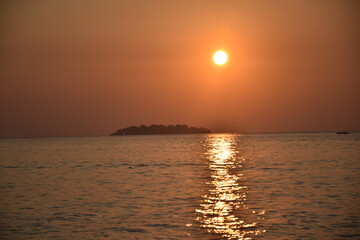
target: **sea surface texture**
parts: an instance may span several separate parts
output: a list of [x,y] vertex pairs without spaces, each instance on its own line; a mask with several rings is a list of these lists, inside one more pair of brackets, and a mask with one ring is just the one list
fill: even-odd
[[35,239],[180,239],[199,239],[206,240],[225,239],[360,239],[360,134],[338,135],[331,133],[313,134],[250,134],[160,135],[72,138],[0,139],[0,239],[18,240]]

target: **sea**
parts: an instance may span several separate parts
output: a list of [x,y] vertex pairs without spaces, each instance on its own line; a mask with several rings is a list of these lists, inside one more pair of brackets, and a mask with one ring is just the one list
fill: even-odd
[[222,134],[121,136],[0,139],[0,239],[18,240],[35,239],[137,239],[142,240],[162,239],[166,240],[195,239],[207,240],[292,239],[360,239],[360,133],[341,135],[333,133],[283,133],[279,134]]

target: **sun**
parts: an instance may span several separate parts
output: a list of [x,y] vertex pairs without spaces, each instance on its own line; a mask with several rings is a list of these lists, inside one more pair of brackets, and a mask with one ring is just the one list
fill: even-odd
[[213,56],[213,58],[214,62],[218,65],[223,65],[227,62],[228,58],[227,53],[224,51],[217,51]]

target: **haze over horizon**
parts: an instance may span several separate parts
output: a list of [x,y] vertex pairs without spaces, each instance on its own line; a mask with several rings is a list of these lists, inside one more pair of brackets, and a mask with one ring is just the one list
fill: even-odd
[[[113,1],[109,0],[99,1],[68,0],[62,1],[21,1],[1,1],[0,6],[0,137],[90,136],[97,135],[107,135],[118,129],[133,125],[167,124],[186,124],[192,126],[209,128],[213,131],[258,132],[321,131],[360,130],[360,51],[359,47],[360,37],[360,2],[352,0],[276,1],[169,1],[161,0]],[[212,61],[212,54],[221,49],[228,53],[229,58],[226,64],[219,66]]]

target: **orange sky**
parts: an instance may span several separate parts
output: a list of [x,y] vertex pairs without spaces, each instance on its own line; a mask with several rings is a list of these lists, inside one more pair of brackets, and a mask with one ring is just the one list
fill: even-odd
[[[360,129],[360,58],[359,1],[338,0],[280,1],[189,1],[139,1],[81,1],[77,0],[23,1],[1,1],[0,10],[0,137],[67,136],[107,135],[117,129],[131,125],[150,124],[170,124],[183,123],[200,127],[207,127],[215,131],[256,132],[291,131],[329,131]],[[212,53],[221,48],[229,53],[229,62],[223,66],[216,66],[212,61]]]

